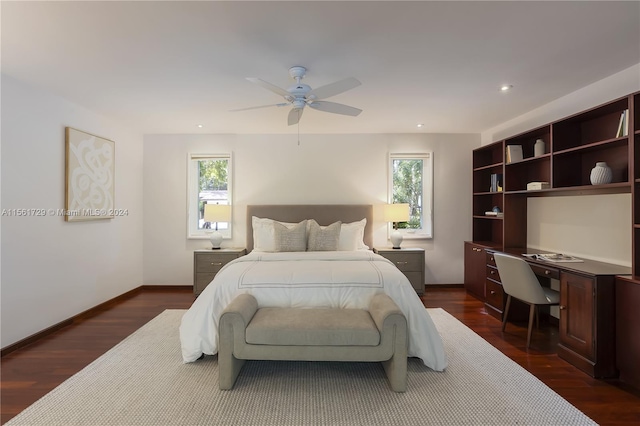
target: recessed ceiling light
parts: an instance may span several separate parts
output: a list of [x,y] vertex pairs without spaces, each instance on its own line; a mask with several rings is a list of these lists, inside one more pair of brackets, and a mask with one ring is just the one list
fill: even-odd
[[198,124],[197,127],[199,128],[203,128],[203,125],[202,124]]
[[504,91],[508,91],[513,88],[513,85],[511,85],[505,84],[501,86],[501,91],[506,92]]
[[420,128],[424,126],[424,124],[420,123],[416,125],[418,126],[416,127]]

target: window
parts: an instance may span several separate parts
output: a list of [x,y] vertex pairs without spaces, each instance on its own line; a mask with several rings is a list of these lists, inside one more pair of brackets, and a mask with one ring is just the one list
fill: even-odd
[[[389,186],[388,203],[408,203],[410,207],[410,218],[408,222],[399,223],[398,227],[405,239],[432,238],[433,234],[433,219],[432,215],[433,209],[433,153],[405,154],[393,154],[389,154]],[[391,230],[391,224],[388,229]]]
[[204,207],[206,203],[232,205],[232,159],[231,154],[188,154],[188,238],[209,238],[209,230],[215,227],[222,233],[224,238],[231,238],[231,222],[219,222],[215,224],[204,221]]

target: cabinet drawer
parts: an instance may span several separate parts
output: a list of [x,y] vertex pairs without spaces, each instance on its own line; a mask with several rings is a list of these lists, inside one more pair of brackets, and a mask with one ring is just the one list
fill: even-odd
[[536,275],[542,276],[555,279],[559,279],[560,275],[559,270],[554,268],[538,265],[530,264],[531,268]]
[[494,307],[500,311],[503,311],[504,305],[504,294],[502,286],[498,283],[497,283],[488,279],[486,281],[486,303]]
[[229,254],[196,254],[196,273],[204,272],[208,272],[217,273],[224,265],[232,260],[237,258],[237,255]]
[[385,253],[384,257],[391,261],[400,270],[404,272],[411,271],[415,271],[422,272],[422,263],[424,263],[424,258],[422,253],[413,254],[403,253]]
[[404,272],[404,275],[407,277],[411,284],[414,289],[421,295],[424,291],[425,284],[422,281],[422,273],[420,272],[410,271],[408,272]]
[[501,282],[500,276],[497,268],[487,265],[486,268],[486,277],[498,282]]
[[196,273],[195,278],[194,292],[199,295],[204,289],[214,278],[216,274],[214,273]]
[[486,255],[486,262],[487,264],[492,266],[497,267],[495,260],[495,258],[493,252],[487,252]]

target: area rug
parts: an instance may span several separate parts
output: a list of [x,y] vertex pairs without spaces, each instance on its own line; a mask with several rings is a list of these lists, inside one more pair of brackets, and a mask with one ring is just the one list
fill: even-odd
[[218,390],[217,357],[211,356],[190,364],[182,363],[177,326],[185,310],[166,310],[88,366],[9,421],[7,425],[52,426],[147,425],[410,425],[554,425],[595,424],[592,420],[541,382],[442,309],[428,309],[444,341],[449,364],[445,372],[434,372],[416,359],[409,359],[408,390],[405,394],[390,391],[383,368],[379,363],[289,362],[252,361],[245,364],[232,391]]

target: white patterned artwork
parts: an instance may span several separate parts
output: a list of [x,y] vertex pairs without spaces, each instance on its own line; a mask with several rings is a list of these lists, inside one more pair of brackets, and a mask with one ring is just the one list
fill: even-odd
[[65,221],[80,221],[106,219],[112,219],[114,215],[114,178],[115,142],[71,128],[66,127],[66,202]]

